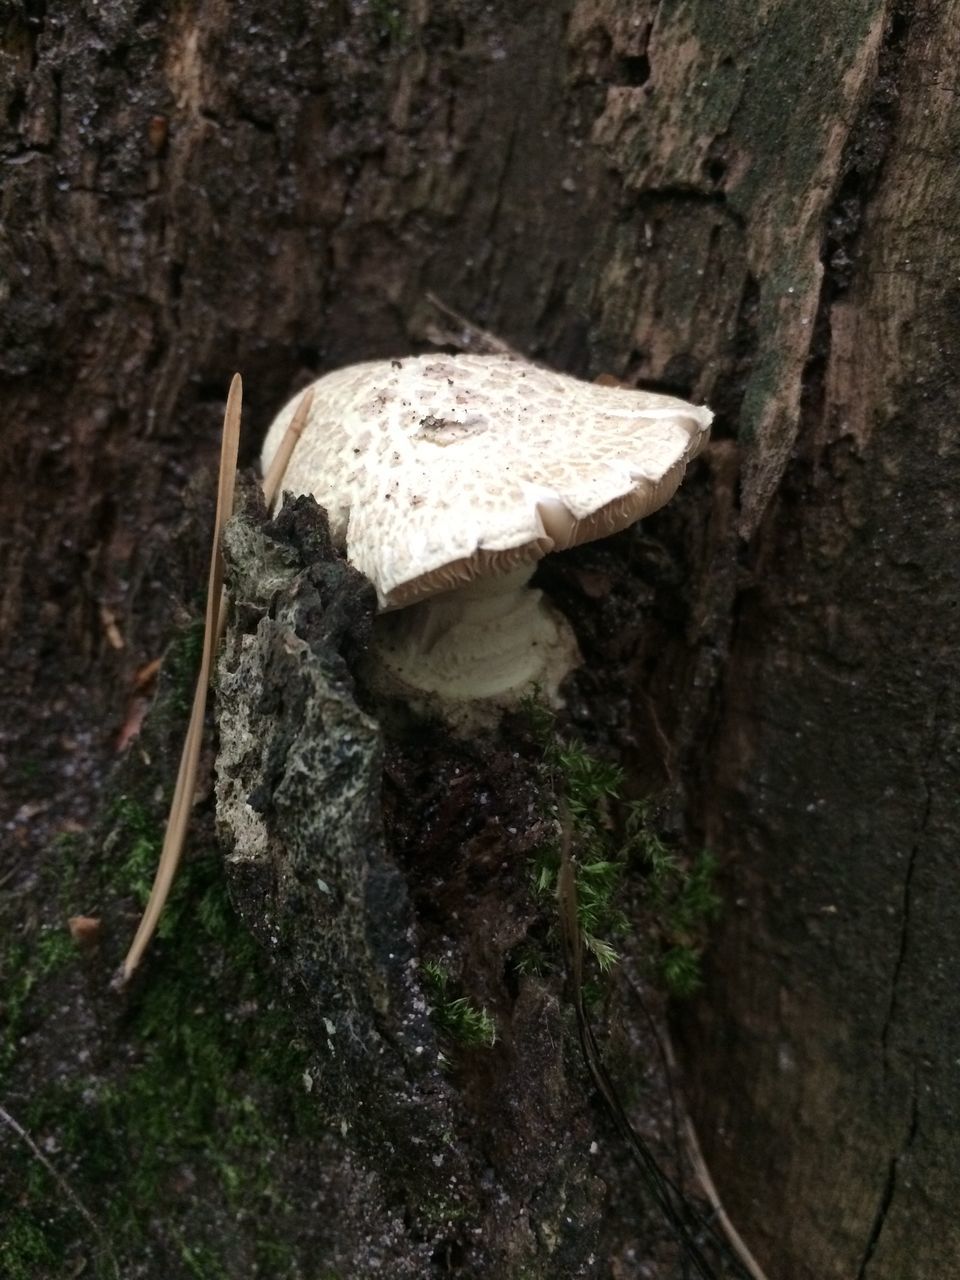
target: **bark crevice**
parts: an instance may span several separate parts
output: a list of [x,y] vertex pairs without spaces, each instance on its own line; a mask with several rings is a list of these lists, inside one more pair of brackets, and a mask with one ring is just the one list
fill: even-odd
[[915,1076],[910,1101],[910,1117],[906,1137],[901,1147],[890,1159],[885,1180],[876,1213],[856,1275],[856,1280],[867,1280],[867,1271],[879,1245],[896,1196],[898,1175],[900,1163],[909,1153],[917,1137],[919,1126],[919,1114],[917,1100],[916,1079]]

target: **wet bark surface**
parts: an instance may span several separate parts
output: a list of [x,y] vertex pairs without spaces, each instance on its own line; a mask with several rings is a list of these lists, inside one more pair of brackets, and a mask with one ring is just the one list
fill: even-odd
[[[85,830],[122,785],[103,779],[140,696],[135,677],[198,608],[207,551],[196,522],[177,537],[188,479],[215,456],[225,386],[236,367],[246,379],[245,458],[250,459],[274,408],[310,377],[348,361],[421,349],[439,324],[429,290],[529,354],[579,375],[604,372],[711,403],[719,412],[714,446],[676,502],[637,541],[543,576],[587,644],[595,633],[617,679],[590,667],[570,696],[570,718],[589,741],[617,741],[638,795],[671,787],[668,823],[690,848],[707,841],[725,867],[727,910],[714,935],[706,991],[676,1017],[687,1091],[720,1193],[771,1277],[945,1275],[957,1254],[954,1086],[957,1010],[949,940],[955,936],[957,605],[956,171],[956,4],[783,1],[764,7],[579,0],[565,5],[461,4],[205,5],[202,13],[115,1],[84,9],[32,1],[3,17],[3,79],[2,555],[4,922],[29,955],[61,919],[54,838]],[[56,1074],[71,1055],[41,1016],[15,1034],[23,1074]],[[48,1009],[78,1009],[69,1034],[94,1025],[77,973],[59,970]],[[103,894],[115,906],[113,953],[134,911],[129,896]],[[390,789],[427,785],[396,761]],[[363,1214],[343,1211],[361,1239]]]
[[[737,910],[720,938],[716,974],[728,997],[706,999],[687,1043],[695,1058],[709,1052],[716,1069],[702,1073],[695,1091],[712,1158],[774,1272],[781,1257],[793,1276],[939,1275],[958,1248],[956,1223],[945,1207],[958,1191],[950,1157],[957,990],[948,940],[955,935],[957,608],[957,390],[951,365],[958,334],[943,273],[958,190],[939,159],[954,145],[956,122],[944,99],[956,50],[956,10],[907,6],[891,15],[865,100],[843,152],[823,241],[824,276],[816,308],[805,315],[814,331],[804,368],[796,450],[777,497],[749,547],[749,584],[741,594],[701,796],[708,841],[727,851]],[[737,1091],[714,1087],[726,1071],[739,1078]]]

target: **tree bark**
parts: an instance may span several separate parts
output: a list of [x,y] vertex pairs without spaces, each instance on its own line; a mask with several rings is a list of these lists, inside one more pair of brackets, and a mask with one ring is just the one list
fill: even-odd
[[[958,1193],[953,1094],[957,1055],[957,988],[951,941],[958,929],[955,887],[958,653],[956,492],[960,472],[952,263],[956,250],[957,184],[945,158],[957,144],[957,117],[950,106],[958,50],[956,8],[913,5],[885,14],[879,47],[870,51],[862,100],[832,179],[830,203],[819,220],[824,275],[808,320],[794,451],[777,493],[748,543],[749,586],[741,592],[697,801],[709,840],[729,861],[734,909],[721,933],[711,988],[685,1038],[691,1062],[712,1064],[697,1072],[696,1107],[712,1163],[740,1220],[774,1271],[780,1258],[791,1276],[878,1278],[949,1273],[960,1244],[953,1204]],[[748,530],[753,509],[747,465],[744,509]]]
[[[273,410],[310,377],[344,363],[423,347],[437,322],[428,291],[544,363],[589,377],[603,372],[710,403],[719,413],[711,454],[672,508],[649,524],[663,568],[632,612],[645,622],[624,653],[632,678],[620,718],[638,791],[672,783],[688,841],[706,840],[724,866],[728,908],[714,936],[706,991],[676,1018],[686,1086],[710,1167],[733,1218],[773,1278],[946,1276],[958,1255],[955,1084],[960,1012],[950,950],[958,925],[952,852],[957,838],[957,404],[955,92],[960,6],[953,0],[774,0],[766,6],[585,0],[553,5],[454,3],[207,4],[201,11],[118,0],[85,6],[33,0],[5,16],[2,377],[4,412],[0,629],[8,657],[2,699],[14,873],[28,877],[27,851],[92,811],[133,670],[157,651],[174,608],[195,604],[166,577],[164,551],[189,475],[215,458],[223,395],[234,368],[245,376],[245,458],[252,458]],[[193,547],[198,589],[206,550]]]

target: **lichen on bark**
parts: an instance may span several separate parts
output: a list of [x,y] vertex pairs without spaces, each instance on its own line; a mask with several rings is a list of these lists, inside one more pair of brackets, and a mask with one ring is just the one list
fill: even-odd
[[379,810],[382,742],[378,724],[356,704],[349,664],[362,653],[376,599],[369,584],[331,551],[324,517],[309,499],[287,506],[273,530],[242,516],[233,521],[225,541],[237,622],[230,631],[219,672],[218,818],[227,842],[229,871],[241,916],[278,963],[291,984],[306,990],[317,1052],[313,1092],[332,1125],[372,1155],[397,1146],[404,1150],[405,1174],[437,1193],[463,1161],[444,1136],[451,1130],[447,1090],[438,1065],[439,1051],[416,974],[413,915],[403,878],[386,851]]

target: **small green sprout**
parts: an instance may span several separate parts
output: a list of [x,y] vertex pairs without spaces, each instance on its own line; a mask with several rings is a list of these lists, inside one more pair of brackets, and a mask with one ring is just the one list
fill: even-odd
[[705,925],[719,913],[722,904],[714,886],[717,867],[716,859],[707,851],[702,851],[691,863],[682,859],[666,845],[654,826],[650,802],[644,801],[629,806],[626,825],[627,842],[631,853],[646,865],[648,894],[656,915],[658,931],[664,949],[658,959],[658,968],[670,993],[679,998],[691,997],[702,986],[701,957]]
[[148,900],[163,839],[163,830],[158,820],[138,801],[126,795],[120,795],[113,803],[111,813],[119,828],[125,851],[123,862],[117,869],[117,881],[136,897],[142,907]]
[[[609,809],[620,798],[625,774],[619,766],[594,756],[579,743],[561,739],[556,733],[553,715],[539,704],[531,703],[527,708],[535,734],[543,748],[543,765],[552,791],[564,801],[573,825],[573,846],[578,915],[584,945],[604,974],[617,964],[619,956],[609,938],[625,931],[627,920],[619,904],[625,862],[615,840]],[[535,885],[540,895],[555,894],[560,860],[559,848],[551,844],[541,849],[535,863]]]
[[699,952],[690,946],[678,945],[668,949],[660,958],[660,971],[670,994],[678,998],[689,998],[701,988],[703,983]]
[[428,961],[421,967],[432,1002],[431,1017],[438,1033],[468,1048],[491,1048],[496,1040],[496,1026],[484,1007],[479,1009],[464,996],[453,996],[451,992],[452,982],[448,971],[440,962]]

